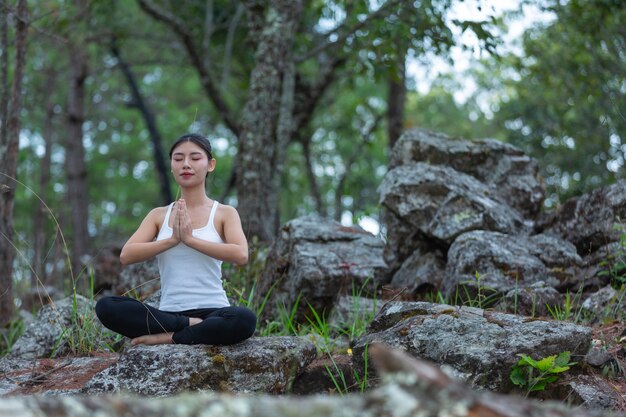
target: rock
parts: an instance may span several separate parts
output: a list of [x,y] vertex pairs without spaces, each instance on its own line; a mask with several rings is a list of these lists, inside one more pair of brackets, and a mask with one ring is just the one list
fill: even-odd
[[539,281],[527,286],[521,286],[511,290],[505,294],[504,298],[496,307],[497,310],[525,316],[536,317],[550,317],[550,313],[549,308],[554,309],[554,306],[562,306],[563,296],[557,290],[549,286],[543,281]]
[[347,355],[334,355],[332,359],[326,357],[324,358],[316,359],[304,369],[294,382],[291,393],[301,395],[319,393],[357,391],[358,385],[353,375],[351,357]]
[[407,131],[399,138],[390,155],[389,169],[418,162],[451,167],[455,170],[472,176],[489,187],[490,191],[498,196],[500,200],[519,211],[525,216],[532,219],[541,209],[546,193],[541,179],[537,162],[512,145],[491,139],[470,141],[450,138],[444,134],[423,129],[412,129]]
[[574,405],[580,405],[588,409],[599,409],[614,410],[623,401],[618,393],[604,380],[598,377],[590,375],[580,375],[575,378],[566,384],[566,390],[569,391],[567,398]]
[[115,286],[115,294],[132,296],[139,299],[144,299],[160,289],[160,275],[158,267],[158,263],[156,257],[146,261],[126,266],[120,271],[119,280]]
[[304,396],[237,395],[209,392],[189,393],[168,398],[149,398],[125,395],[33,397],[9,397],[0,402],[0,416],[31,417],[46,415],[60,415],[68,417],[91,415],[103,416],[136,415],[159,417],[223,416],[236,417],[316,417],[320,416],[337,417],[383,416],[392,417],[427,416],[487,417],[624,417],[626,414],[603,410],[589,410],[569,407],[562,403],[548,401],[540,402],[524,399],[520,397],[473,391],[465,385],[446,377],[440,370],[428,363],[410,358],[401,352],[372,348],[372,360],[378,364],[378,373],[383,375],[384,383],[377,388],[366,393],[341,396]]
[[518,212],[500,201],[490,188],[471,176],[447,167],[420,162],[413,164],[396,167],[388,172],[379,188],[381,204],[399,218],[421,232],[425,236],[440,242],[444,245],[450,245],[458,235],[474,230],[488,230],[514,234],[521,232],[525,221]]
[[597,290],[607,285],[620,277],[626,277],[626,271],[619,269],[619,265],[626,263],[626,242],[619,241],[617,242],[612,242],[599,248],[590,254],[584,257],[584,268],[583,272],[584,276],[585,287]]
[[566,322],[534,320],[514,315],[465,307],[458,307],[420,302],[413,303],[389,302],[383,308],[372,324],[371,332],[358,340],[353,347],[355,365],[363,370],[362,355],[366,346],[376,342],[400,349],[411,355],[454,368],[459,375],[466,375],[466,379],[472,386],[499,392],[510,392],[513,386],[509,379],[510,367],[519,360],[518,354],[527,354],[536,359],[558,354],[569,350],[573,356],[586,354],[591,342],[591,329]]
[[118,362],[95,376],[83,389],[84,394],[96,394],[118,392],[128,392],[141,395],[158,396],[165,396],[188,391],[205,390],[236,392],[264,392],[276,394],[288,392],[295,378],[317,356],[314,345],[303,338],[291,337],[270,337],[258,338],[254,337],[238,344],[227,346],[183,345],[135,346],[123,352]]
[[586,256],[611,242],[616,242],[620,240],[620,236],[624,233],[624,226],[620,221],[626,218],[626,180],[620,180],[614,184],[596,189],[585,195],[570,199],[555,211],[549,220],[543,225],[544,233],[558,236],[573,243],[581,256]]
[[370,322],[378,313],[382,307],[383,303],[379,300],[362,297],[350,296],[341,296],[334,307],[329,320],[329,325],[335,329],[345,330],[349,326],[360,323],[365,324]]
[[101,349],[105,350],[116,343],[118,338],[101,324],[94,313],[94,302],[80,295],[76,295],[76,307],[74,307],[74,298],[71,296],[42,307],[33,323],[29,324],[24,333],[15,343],[10,353],[10,357],[19,357],[24,359],[43,358],[53,355],[58,356],[66,355],[77,349],[92,344],[93,350]]
[[451,247],[448,253],[447,278],[444,284],[444,294],[451,300],[478,297],[479,290],[482,290],[482,297],[491,297],[497,299],[510,291],[529,287],[536,283],[542,282],[551,287],[561,289],[574,286],[580,276],[582,261],[571,244],[557,238],[539,235],[533,236],[512,236],[496,232],[474,231],[460,236]]
[[310,311],[309,304],[319,314],[329,315],[338,297],[345,294],[351,294],[355,291],[362,291],[363,295],[374,294],[376,288],[385,283],[378,278],[382,276],[386,266],[382,258],[383,242],[371,234],[358,227],[345,227],[337,222],[312,216],[292,220],[282,227],[278,237],[270,250],[265,266],[257,285],[256,299],[260,304],[267,295],[267,302],[262,317],[269,318],[277,317],[279,309],[284,306],[289,312],[299,296],[301,297],[296,315],[296,319],[301,321]]
[[588,313],[590,317],[597,318],[597,321],[601,321],[607,314],[609,309],[617,312],[623,311],[624,307],[623,297],[618,299],[619,292],[609,285],[607,285],[596,292],[587,296],[582,304],[582,309]]
[[428,292],[435,292],[441,289],[445,276],[445,258],[441,251],[429,249],[425,247],[427,245],[420,245],[402,264],[400,268],[393,274],[389,287],[400,289],[405,289],[408,294],[414,294]]
[[89,269],[93,271],[94,283],[94,294],[100,294],[108,290],[115,290],[119,284],[120,278],[120,274],[123,268],[119,258],[121,251],[122,245],[107,245],[99,248],[98,253],[89,260],[88,265]]
[[84,386],[94,375],[115,363],[118,358],[117,354],[110,353],[108,354],[100,354],[95,357],[69,357],[57,359],[36,359],[4,358],[0,359],[0,371],[5,378],[0,378],[0,396],[41,394],[46,395],[64,395],[79,394]]

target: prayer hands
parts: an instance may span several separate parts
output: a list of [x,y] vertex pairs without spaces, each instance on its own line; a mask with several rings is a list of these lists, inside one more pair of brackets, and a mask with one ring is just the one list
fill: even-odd
[[174,219],[172,227],[173,231],[172,237],[178,242],[186,243],[192,236],[192,225],[190,216],[186,206],[186,203],[184,199],[180,199],[175,203],[173,210]]

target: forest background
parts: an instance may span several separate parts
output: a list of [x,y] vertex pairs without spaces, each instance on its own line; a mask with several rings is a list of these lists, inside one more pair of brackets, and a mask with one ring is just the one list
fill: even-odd
[[[472,139],[491,137],[514,144],[538,159],[548,191],[545,208],[552,209],[565,199],[624,177],[626,105],[626,2],[619,0],[521,0],[516,8],[503,14],[490,7],[491,2],[476,0],[465,5],[481,13],[464,16],[452,13],[462,0],[271,0],[65,0],[0,0],[0,324],[8,322],[19,303],[19,294],[31,287],[53,285],[63,291],[72,290],[71,276],[79,277],[91,258],[107,247],[120,247],[151,208],[171,201],[179,192],[169,174],[167,151],[173,140],[186,131],[206,134],[215,147],[217,173],[209,177],[210,196],[238,208],[249,240],[259,244],[270,243],[282,222],[313,211],[347,223],[379,219],[377,187],[386,172],[388,152],[404,129],[422,127]],[[473,61],[462,77],[434,73],[434,59],[452,62],[452,48],[470,49]],[[520,20],[534,21],[528,10],[540,10],[545,18],[527,27],[514,50],[502,46],[509,26]],[[430,78],[426,92],[415,88],[421,82],[406,72],[413,65]]]

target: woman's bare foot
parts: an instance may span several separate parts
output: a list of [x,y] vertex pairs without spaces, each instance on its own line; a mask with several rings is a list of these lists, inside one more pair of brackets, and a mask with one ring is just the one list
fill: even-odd
[[189,320],[189,326],[192,326],[201,323],[203,320],[199,318],[194,317],[190,317]]
[[131,339],[131,345],[136,345],[143,344],[147,345],[168,344],[172,344],[173,342],[172,337],[174,333],[159,333],[161,334],[146,335]]

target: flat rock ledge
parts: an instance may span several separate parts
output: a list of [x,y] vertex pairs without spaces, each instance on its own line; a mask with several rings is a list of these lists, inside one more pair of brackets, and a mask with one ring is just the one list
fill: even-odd
[[235,417],[316,417],[320,416],[337,417],[372,417],[376,416],[403,417],[415,416],[434,417],[448,416],[453,417],[593,417],[624,416],[624,414],[601,410],[572,409],[561,403],[532,401],[515,396],[507,396],[471,390],[468,386],[450,379],[434,366],[411,358],[401,352],[372,348],[378,372],[384,376],[384,383],[374,390],[361,394],[342,396],[321,395],[300,397],[243,394],[236,396],[215,392],[188,393],[168,398],[143,398],[132,396],[111,395],[95,396],[11,397],[0,402],[0,416],[22,417],[55,416],[73,417],[95,415],[102,417],[112,417],[126,415],[142,415],[154,417],[222,416]]
[[85,386],[81,393],[88,394],[117,393],[118,392],[152,396],[168,396],[187,391],[262,392],[273,394],[280,394],[289,391],[295,378],[316,356],[316,347],[305,338],[293,337],[255,337],[238,344],[229,346],[182,345],[136,346],[125,350],[116,364],[95,375]]
[[570,351],[573,358],[582,358],[589,349],[592,337],[590,328],[566,322],[543,320],[469,307],[460,307],[422,302],[402,302],[397,301],[387,303],[371,324],[368,334],[359,339],[353,348],[355,362],[360,369],[364,368],[362,360],[365,347],[376,342],[405,351],[412,356],[434,362],[447,368],[452,374],[478,388],[504,393],[511,392],[514,388],[509,378],[510,367],[519,360],[518,354],[527,354],[536,359],[558,354],[564,351]]

